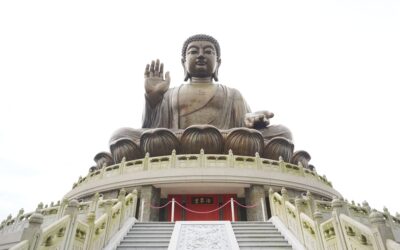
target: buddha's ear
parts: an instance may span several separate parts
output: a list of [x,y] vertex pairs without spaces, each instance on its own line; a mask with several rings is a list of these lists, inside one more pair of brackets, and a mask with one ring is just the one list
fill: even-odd
[[185,59],[183,58],[182,57],[181,61],[184,71],[184,81],[186,82],[190,77],[190,76],[188,72],[186,69],[185,64]]
[[217,82],[219,80],[218,77],[218,71],[221,63],[221,59],[218,59],[217,61],[217,65],[214,73],[213,74],[213,79]]

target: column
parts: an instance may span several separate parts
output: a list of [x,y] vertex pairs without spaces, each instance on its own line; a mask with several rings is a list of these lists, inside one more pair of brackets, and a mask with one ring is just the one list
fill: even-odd
[[[160,205],[160,189],[158,189],[151,185],[145,185],[147,186],[142,186],[141,190],[140,199],[140,206],[144,203],[144,207],[139,210],[140,212],[143,211],[143,221],[159,221],[159,209],[149,207],[151,206],[149,205],[158,206]],[[139,212],[139,221],[141,217],[140,213]]]
[[[263,209],[260,203],[261,197],[264,204],[264,208],[266,208],[265,199],[265,193],[264,186],[262,185],[251,185],[250,187],[245,189],[245,193],[246,205],[257,205],[256,207],[252,208],[247,208],[246,210],[247,216],[247,220],[250,221],[263,221]],[[265,214],[266,218],[268,218],[267,214]]]

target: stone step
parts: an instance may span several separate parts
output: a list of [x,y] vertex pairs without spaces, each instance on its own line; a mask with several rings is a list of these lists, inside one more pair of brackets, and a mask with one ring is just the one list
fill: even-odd
[[234,229],[235,234],[280,234],[279,231],[275,230],[265,231],[267,230],[236,230]]
[[252,220],[252,222],[242,221],[236,221],[238,222],[233,222],[230,224],[235,225],[270,225],[274,226],[272,222],[267,222],[257,221],[253,222]]
[[167,236],[169,235],[170,236],[172,235],[172,231],[170,232],[162,232],[154,231],[154,233],[142,232],[139,231],[134,233],[129,232],[126,236],[132,237],[136,236],[141,237],[147,237],[145,236],[152,237],[157,237],[158,235]]
[[242,225],[240,226],[232,226],[232,228],[240,228],[238,229],[243,228],[275,228],[274,226],[260,225],[254,226],[256,225]]
[[244,241],[242,242],[238,242],[240,249],[242,249],[242,247],[290,247],[291,250],[291,246],[286,242],[271,242],[265,241],[267,242],[253,241]]
[[137,235],[141,237],[142,237],[146,235],[153,236],[153,237],[157,237],[159,235],[165,235],[163,236],[167,235],[171,236],[172,235],[172,231],[167,233],[166,232],[154,231],[153,233],[143,232],[138,231],[138,232],[133,233],[129,232],[126,236],[132,236]]
[[234,230],[264,230],[268,231],[277,230],[276,228],[272,227],[233,227]]
[[[128,246],[126,247],[118,247],[115,249],[119,250],[117,249],[123,250],[121,249],[130,250],[166,250],[169,248],[167,247],[162,247],[146,246],[135,247],[133,246]],[[250,248],[248,249],[252,249],[254,248]],[[262,249],[261,247],[260,249]]]
[[164,227],[174,227],[175,224],[173,223],[135,223],[134,226],[137,227],[149,226]]
[[280,246],[278,247],[276,246],[267,247],[269,246],[263,246],[257,247],[259,246],[254,246],[246,247],[242,246],[241,245],[240,250],[293,250],[293,248],[289,246],[290,247]]
[[125,249],[140,250],[138,249],[155,250],[168,249],[169,242],[175,225],[174,223],[166,222],[146,222],[144,223],[136,223],[130,230],[121,242],[117,249],[121,250]]
[[141,236],[137,236],[133,237],[129,236],[124,237],[123,241],[125,242],[142,241],[150,241],[148,242],[156,241],[161,240],[159,241],[164,241],[168,240],[169,241],[171,237],[171,235],[167,236],[168,235],[164,236],[156,235],[152,235],[150,236],[144,236],[146,237]]
[[154,225],[140,225],[136,226],[136,225],[132,228],[141,228],[139,229],[144,228],[174,228],[174,225],[164,225],[160,226]]
[[129,250],[133,249],[137,250],[142,249],[168,249],[168,244],[162,243],[157,244],[154,242],[150,244],[144,244],[126,245],[120,245],[116,248],[119,249],[129,249]]
[[277,238],[281,239],[280,238],[284,239],[284,237],[280,234],[276,233],[278,234],[254,234],[245,233],[241,234],[236,234],[236,238],[238,238],[236,239],[249,237],[258,238]]
[[284,243],[288,244],[288,242],[283,238],[276,238],[278,239],[270,238],[236,238],[238,242],[238,243],[247,242],[257,242],[262,243],[260,242],[277,243]]
[[152,238],[157,237],[171,237],[171,233],[161,233],[157,234],[127,234],[124,239],[133,238],[149,238],[154,237]]
[[241,223],[239,224],[231,224],[233,228],[234,227],[242,227],[253,226],[258,227],[256,226],[265,227],[274,227],[274,225],[272,224],[260,223],[256,224],[250,223]]
[[141,232],[146,232],[146,233],[150,232],[150,233],[154,231],[165,232],[171,232],[175,229],[173,227],[171,228],[153,227],[151,228],[146,227],[142,228],[137,228],[136,227],[132,228],[132,229],[128,231],[132,233]]
[[128,245],[140,243],[155,243],[159,244],[160,243],[164,243],[168,244],[170,241],[170,237],[164,237],[160,238],[158,237],[155,237],[151,238],[140,238],[128,239],[124,239],[121,243],[121,245]]
[[241,250],[257,250],[266,249],[270,250],[274,249],[277,250],[282,249],[287,250],[292,248],[288,242],[271,222],[237,222],[231,224],[234,231],[237,241]]
[[[134,224],[174,224],[174,222],[166,221],[148,221],[144,222],[137,222]],[[271,222],[266,222],[269,223]]]

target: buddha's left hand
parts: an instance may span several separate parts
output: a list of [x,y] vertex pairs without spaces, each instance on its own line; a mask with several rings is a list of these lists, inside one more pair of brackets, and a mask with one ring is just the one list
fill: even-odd
[[275,115],[271,112],[267,111],[259,111],[257,112],[251,113],[247,113],[245,116],[245,126],[249,128],[253,128],[258,129],[267,127],[270,124],[269,119],[273,117]]

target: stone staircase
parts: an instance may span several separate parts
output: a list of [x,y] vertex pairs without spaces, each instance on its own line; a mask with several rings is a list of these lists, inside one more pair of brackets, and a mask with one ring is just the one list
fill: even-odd
[[292,249],[291,245],[288,242],[271,222],[235,222],[231,224],[239,246],[241,250],[251,249],[254,250],[268,249],[283,250],[287,250]]
[[174,223],[164,222],[145,222],[147,223],[138,222],[133,226],[121,242],[117,248],[117,250],[124,250],[128,249],[137,250],[141,249],[150,250],[156,250],[167,249],[171,238],[174,227]]
[[[241,250],[259,250],[263,249],[288,250],[292,248],[288,242],[284,238],[275,226],[270,222],[236,222],[231,224]],[[124,250],[128,249],[137,250],[141,249],[146,250],[156,250],[167,249],[171,238],[174,227],[174,223],[164,222],[137,222],[130,230],[121,242],[117,248],[117,250]]]

